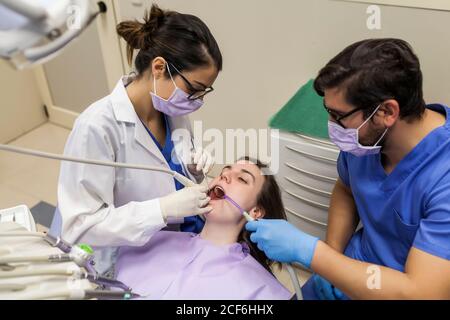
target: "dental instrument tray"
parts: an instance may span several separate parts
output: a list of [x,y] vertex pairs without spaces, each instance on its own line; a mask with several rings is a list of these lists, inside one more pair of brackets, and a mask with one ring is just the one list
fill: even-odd
[[116,280],[103,277],[97,273],[93,267],[93,249],[86,244],[72,245],[59,238],[37,231],[32,217],[26,205],[0,211],[1,220],[0,225],[0,300],[30,300],[53,299],[128,299],[139,298],[126,285]]

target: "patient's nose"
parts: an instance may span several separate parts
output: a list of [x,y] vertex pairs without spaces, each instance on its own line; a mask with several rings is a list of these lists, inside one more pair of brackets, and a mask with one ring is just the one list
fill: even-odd
[[224,182],[229,183],[231,182],[231,177],[230,179],[231,175],[227,172],[226,173],[222,173],[220,177],[221,182],[222,181],[226,181]]

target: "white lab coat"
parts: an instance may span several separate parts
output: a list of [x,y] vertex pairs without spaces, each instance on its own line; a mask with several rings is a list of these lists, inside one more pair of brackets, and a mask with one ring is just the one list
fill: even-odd
[[[63,162],[61,168],[58,186],[58,206],[62,219],[62,239],[72,243],[86,243],[96,248],[97,268],[102,274],[108,270],[114,260],[114,247],[125,246],[140,246],[146,244],[154,233],[166,227],[160,208],[158,198],[176,191],[173,177],[164,173],[131,169],[127,169]],[[124,87],[130,80],[125,77],[120,80],[112,93],[108,96],[94,103],[79,116],[65,146],[64,155],[100,160],[165,167],[171,169],[162,154],[139,119]],[[184,139],[180,142],[174,139],[174,148],[178,159],[183,159],[181,152],[191,149],[185,145],[190,143],[191,126],[188,117],[169,118],[169,123],[172,130],[183,128],[189,132],[189,139]]]

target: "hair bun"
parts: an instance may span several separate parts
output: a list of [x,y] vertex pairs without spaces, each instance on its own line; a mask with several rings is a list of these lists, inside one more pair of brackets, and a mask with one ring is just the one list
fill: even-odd
[[142,33],[142,24],[137,21],[125,21],[118,24],[116,29],[119,36],[123,38],[127,43],[128,46],[133,49],[141,49],[144,44],[144,37]]
[[147,37],[151,37],[159,28],[164,22],[164,18],[166,17],[166,12],[158,7],[156,4],[153,4],[149,13],[147,10],[144,16],[144,22],[142,25],[142,32],[146,34]]
[[137,20],[124,21],[117,26],[117,34],[127,42],[126,50],[126,54],[129,64],[132,65],[133,59],[136,52],[137,54],[134,64],[138,73],[141,74],[149,70],[152,62],[156,57],[163,57],[182,69],[179,71],[188,70],[192,70],[201,67],[213,64],[217,67],[219,72],[222,68],[222,58],[220,50],[217,43],[206,24],[199,18],[193,15],[180,13],[170,10],[162,10],[154,3],[149,10],[145,11],[143,19]]
[[127,43],[130,48],[139,50],[148,48],[152,40],[152,36],[161,25],[163,24],[166,13],[155,4],[153,4],[151,8],[150,12],[146,11],[144,17],[144,22],[142,23],[136,20],[132,21],[125,21],[118,24],[116,29],[119,36],[121,36]]

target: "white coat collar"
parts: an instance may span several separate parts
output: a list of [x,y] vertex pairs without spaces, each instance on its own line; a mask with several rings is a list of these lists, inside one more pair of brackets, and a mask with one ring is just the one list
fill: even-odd
[[110,97],[114,113],[116,120],[120,122],[124,122],[135,123],[138,118],[134,108],[128,95],[125,86],[130,83],[134,77],[124,76],[118,82],[111,94]]
[[[110,97],[115,117],[118,122],[122,122],[133,123],[135,128],[135,140],[140,144],[154,156],[157,157],[161,164],[169,167],[164,157],[158,147],[150,136],[137,115],[126,90],[126,85],[133,81],[134,77],[130,76],[123,76],[118,82]],[[168,121],[171,131],[182,128],[187,130],[192,135],[192,130],[188,116],[182,116],[180,117],[168,117]],[[183,146],[175,141],[174,142],[174,147],[178,157],[181,157]],[[189,141],[184,140],[183,143],[189,143]]]
[[126,86],[135,78],[131,76],[125,76],[120,79],[115,88],[111,93],[110,97],[115,118],[119,122],[124,122],[134,124],[134,130],[135,132],[134,137],[137,142],[148,151],[149,151],[151,155],[157,158],[162,166],[167,165],[164,157],[155,143],[150,137],[144,126],[141,122],[127,93]]
[[[115,117],[117,121],[124,122],[134,123],[136,124],[139,119],[129,97],[125,86],[129,84],[135,78],[132,76],[125,76],[120,79],[110,96]],[[189,119],[187,116],[181,116],[179,117],[168,117],[168,121],[172,130],[183,128],[191,131],[191,127]]]

